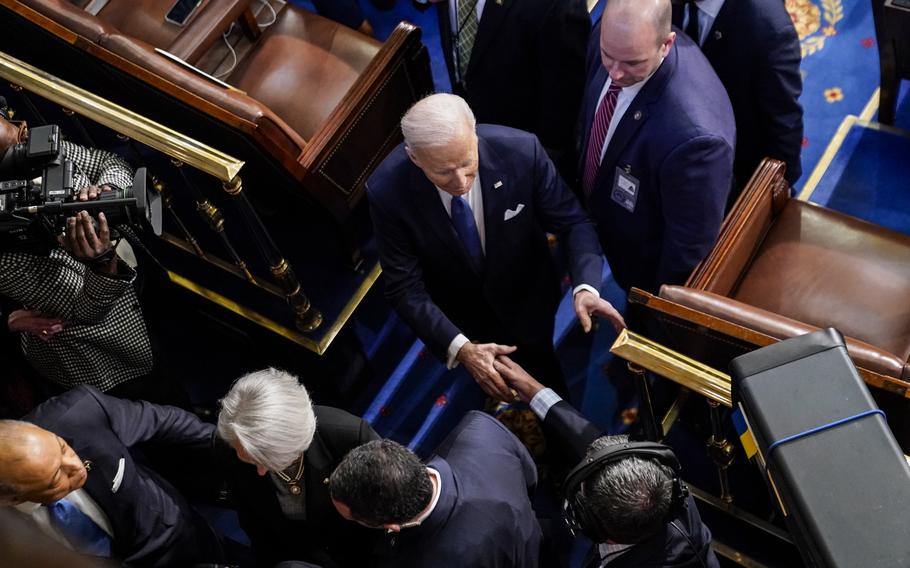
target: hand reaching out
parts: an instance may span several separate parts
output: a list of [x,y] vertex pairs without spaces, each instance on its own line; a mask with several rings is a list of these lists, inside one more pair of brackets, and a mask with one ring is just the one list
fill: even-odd
[[574,295],[574,306],[577,317],[583,328],[586,333],[590,331],[592,327],[592,317],[602,317],[609,321],[617,333],[626,327],[623,317],[610,303],[587,290],[583,290]]
[[466,343],[458,352],[456,359],[466,367],[480,387],[486,394],[495,399],[504,402],[513,400],[513,394],[494,367],[494,362],[497,356],[510,354],[515,351],[517,347],[500,345],[492,343],[480,344]]

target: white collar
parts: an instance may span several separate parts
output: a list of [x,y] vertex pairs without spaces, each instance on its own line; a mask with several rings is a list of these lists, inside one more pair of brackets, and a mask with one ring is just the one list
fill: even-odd
[[41,507],[40,503],[29,502],[28,501],[17,504],[13,507],[25,515],[30,515],[36,511]]
[[442,487],[442,482],[440,473],[436,470],[434,468],[426,467],[428,474],[436,480],[435,489],[432,499],[427,509],[417,517],[411,521],[401,524],[402,529],[415,527],[418,526],[431,515],[436,506],[441,495]]
[[724,4],[725,0],[697,0],[696,3],[700,11],[703,12],[712,18],[716,18]]

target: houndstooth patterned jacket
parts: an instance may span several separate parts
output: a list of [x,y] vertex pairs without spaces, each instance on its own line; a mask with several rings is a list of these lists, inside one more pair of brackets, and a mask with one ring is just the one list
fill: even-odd
[[[47,342],[27,333],[21,334],[21,346],[24,354],[35,369],[48,379],[66,388],[88,383],[105,392],[119,383],[151,373],[153,359],[148,333],[133,283],[136,277],[135,271],[120,260],[117,277],[95,272],[63,250],[53,250],[48,257],[19,252],[0,253],[0,292],[18,302],[47,316],[65,320],[64,329]],[[108,185],[122,189],[132,186],[132,168],[116,154],[97,149],[91,149],[63,142],[64,155],[74,162],[75,188],[80,189],[88,185]]]

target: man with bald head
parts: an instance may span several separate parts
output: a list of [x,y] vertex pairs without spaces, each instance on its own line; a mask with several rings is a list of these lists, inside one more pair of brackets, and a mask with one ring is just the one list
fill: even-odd
[[565,394],[565,382],[552,346],[554,318],[560,295],[559,277],[549,248],[547,232],[557,234],[568,258],[569,271],[574,287],[574,309],[586,331],[591,328],[591,315],[605,317],[617,328],[623,327],[622,317],[598,295],[602,276],[602,255],[593,226],[533,134],[501,126],[475,124],[474,114],[462,98],[448,94],[435,94],[417,102],[400,121],[405,142],[390,153],[369,180],[367,190],[389,302],[435,355],[452,367],[463,363],[484,391],[494,399],[508,401],[513,396],[492,365],[496,355],[509,354],[551,381],[551,386]]
[[156,443],[208,451],[212,446],[214,426],[203,423],[193,415],[176,408],[122,400],[104,395],[92,387],[81,386],[69,391],[42,404],[21,421],[0,420],[0,505],[13,506],[34,521],[41,530],[70,548],[89,555],[114,558],[130,565],[159,567],[183,566],[220,560],[219,547],[213,533],[190,507],[175,488],[157,474],[134,460],[132,450],[141,443]]
[[720,228],[727,196],[731,190],[735,127],[730,103],[724,88],[696,44],[671,28],[671,0],[609,0],[589,42],[586,92],[578,129],[579,181],[597,228],[609,265],[618,284],[627,291],[634,286],[656,293],[662,284],[681,284],[712,247]]

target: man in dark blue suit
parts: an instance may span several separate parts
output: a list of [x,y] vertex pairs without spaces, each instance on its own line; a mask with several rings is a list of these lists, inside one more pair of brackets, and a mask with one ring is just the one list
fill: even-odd
[[672,30],[670,0],[609,0],[589,42],[586,93],[579,125],[579,178],[616,283],[627,290],[634,286],[656,292],[661,284],[681,284],[713,246],[723,218],[725,204],[731,188],[735,130],[733,114],[724,88],[694,42]]
[[574,308],[586,332],[591,326],[590,315],[606,316],[616,328],[623,327],[622,317],[599,294],[603,260],[594,227],[560,177],[535,136],[507,127],[475,124],[473,113],[461,97],[438,93],[416,103],[401,120],[405,142],[393,151],[370,178],[367,189],[389,301],[434,354],[452,366],[462,362],[487,394],[502,401],[511,400],[511,394],[491,365],[497,354],[511,353],[526,366],[551,378],[554,387],[565,393],[565,386],[552,344],[554,318],[560,295],[559,278],[548,244],[547,232],[556,233],[568,256],[569,272],[574,286]]
[[387,530],[392,536],[379,564],[400,568],[449,567],[484,567],[537,568],[541,531],[529,498],[538,481],[536,467],[528,451],[499,421],[484,413],[473,411],[467,414],[425,465],[412,452],[390,440],[373,441],[352,450],[339,465],[330,477],[330,489],[335,506],[343,517],[369,527]]
[[38,527],[54,537],[83,552],[115,558],[130,565],[160,567],[187,566],[197,562],[218,562],[220,554],[216,537],[173,486],[154,472],[135,461],[131,452],[141,442],[155,442],[208,452],[212,446],[214,427],[178,408],[124,400],[102,395],[95,387],[80,386],[45,402],[20,421],[0,421],[0,503],[12,504],[35,521]]
[[738,195],[765,156],[786,162],[786,179],[792,186],[801,175],[800,155],[803,135],[803,110],[798,101],[802,88],[800,69],[801,51],[798,35],[783,2],[779,0],[699,0],[673,6],[673,22],[698,44],[725,87],[731,101],[736,121],[737,135],[734,169],[736,188],[733,194]]
[[[665,472],[655,461],[628,456],[591,473],[583,482],[581,490],[589,515],[586,520],[601,525],[593,532],[609,534],[609,542],[595,542],[585,564],[589,568],[634,568],[719,568],[719,563],[710,546],[712,538],[710,530],[702,522],[694,500],[689,495],[685,500],[685,505],[675,510],[670,507],[671,472]],[[546,388],[508,357],[499,357],[495,364],[502,377],[517,391],[521,400],[527,403],[542,422],[548,441],[564,449],[572,467],[598,450],[627,441],[624,436],[603,436],[601,430],[550,389]]]

